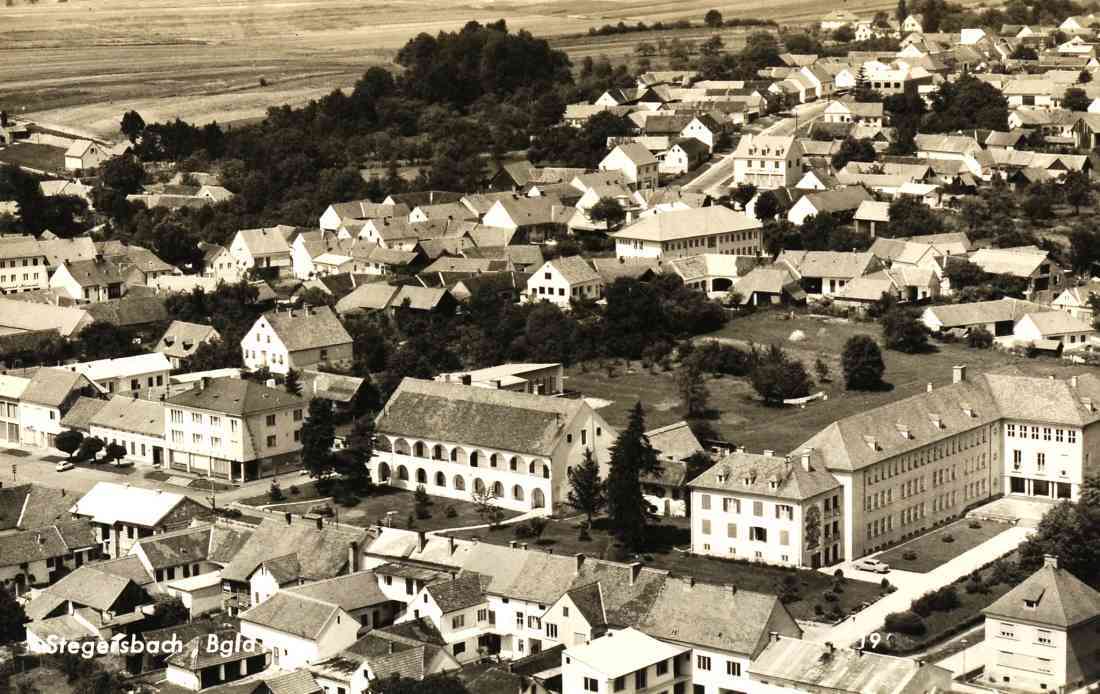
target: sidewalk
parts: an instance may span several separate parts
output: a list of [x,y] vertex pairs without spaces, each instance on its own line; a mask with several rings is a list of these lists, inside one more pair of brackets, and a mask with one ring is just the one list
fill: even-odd
[[[884,575],[876,575],[879,582],[883,576],[898,586],[897,590],[838,625],[807,631],[804,635],[805,639],[847,645],[881,628],[887,614],[907,610],[913,600],[928,592],[951,583],[1012,551],[1033,531],[1029,528],[1012,527],[928,573],[894,572]],[[854,573],[865,573],[845,571],[845,575],[854,578]],[[898,581],[894,580],[894,573],[898,574]]]

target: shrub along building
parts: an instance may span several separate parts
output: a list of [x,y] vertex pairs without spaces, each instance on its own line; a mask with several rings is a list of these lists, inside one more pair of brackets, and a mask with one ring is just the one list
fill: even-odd
[[608,449],[618,434],[585,401],[406,378],[401,382],[375,421],[379,441],[369,467],[374,480],[409,490],[421,485],[432,495],[468,500],[472,492],[485,491],[495,494],[499,505],[513,510],[550,509],[565,500],[569,487],[566,470],[582,460],[585,449],[590,449],[606,471]]

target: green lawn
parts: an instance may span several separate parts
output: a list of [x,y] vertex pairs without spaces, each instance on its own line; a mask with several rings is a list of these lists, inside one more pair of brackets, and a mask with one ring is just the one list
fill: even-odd
[[[911,541],[893,548],[876,557],[898,570],[926,573],[1012,527],[1007,524],[987,521],[972,521],[963,519],[954,523],[923,535]],[[916,553],[916,559],[906,560],[903,556],[910,552]],[[944,542],[944,538],[949,535],[954,538],[952,542]],[[968,525],[972,522],[978,523],[980,527],[972,528]]]
[[[737,585],[740,589],[776,594],[789,576],[797,576],[799,598],[786,605],[796,619],[821,620],[815,611],[815,605],[820,604],[823,611],[828,612],[834,605],[846,614],[859,609],[864,602],[873,602],[881,596],[881,587],[877,584],[855,580],[845,580],[837,603],[828,603],[821,596],[833,586],[834,578],[816,571],[787,569],[749,562],[704,557],[680,551],[690,545],[690,525],[688,520],[662,518],[651,531],[652,540],[647,550],[633,559],[655,568],[667,570],[681,576],[690,576],[705,582]],[[541,548],[559,554],[579,554],[606,559],[631,560],[614,547],[603,519],[597,519],[588,540],[579,540],[578,519],[550,520],[539,538],[518,537],[513,527],[505,526],[495,530],[480,530],[451,533],[456,537],[503,545],[511,541],[526,542],[531,549]]]
[[960,601],[960,606],[947,612],[933,612],[923,620],[927,626],[927,631],[924,635],[917,637],[900,634],[894,634],[888,650],[898,654],[917,652],[942,641],[952,635],[963,632],[979,623],[983,617],[980,612],[1016,586],[1003,583],[992,586],[989,593],[966,593],[964,582],[955,584]]
[[[804,409],[764,407],[745,379],[726,377],[708,380],[709,405],[718,414],[710,423],[727,439],[753,451],[769,449],[788,453],[835,420],[919,393],[930,381],[935,388],[951,383],[954,364],[967,364],[970,374],[1016,367],[1033,374],[1063,376],[1086,372],[1089,367],[1071,365],[1053,358],[1028,359],[993,350],[972,350],[961,344],[936,344],[937,352],[915,355],[884,350],[885,380],[893,386],[891,390],[875,392],[849,392],[844,389],[840,358],[845,342],[854,335],[867,334],[880,338],[879,326],[869,322],[852,322],[799,315],[786,321],[787,312],[767,310],[734,319],[720,331],[697,339],[719,339],[740,345],[776,343],[803,362],[813,376],[813,364],[819,356],[829,365],[833,379],[812,389],[828,393],[829,401],[810,403]],[[634,401],[641,400],[646,410],[646,426],[653,428],[684,419],[686,414],[676,387],[674,371],[648,371],[635,361],[626,369],[621,361],[613,378],[594,363],[572,367],[567,372],[566,388],[612,402],[599,412],[614,426],[623,427]],[[794,330],[801,330],[807,339],[792,343],[788,338]]]
[[[325,508],[331,509],[339,522],[354,525],[365,526],[382,523],[390,512],[394,512],[394,527],[430,531],[484,524],[478,513],[476,505],[467,501],[432,497],[428,518],[415,518],[412,526],[408,525],[409,515],[415,516],[414,493],[387,487],[376,487],[372,493],[351,506],[334,503],[329,497],[321,497],[313,481],[297,485],[283,484],[282,490],[286,497],[285,502],[269,507],[276,512],[288,511],[301,514],[322,512]],[[272,503],[268,496],[264,495],[242,499],[240,503],[253,506],[266,506]],[[504,519],[509,519],[521,514],[502,509]],[[448,516],[448,508],[454,508],[454,516]],[[292,486],[300,491],[295,495]]]

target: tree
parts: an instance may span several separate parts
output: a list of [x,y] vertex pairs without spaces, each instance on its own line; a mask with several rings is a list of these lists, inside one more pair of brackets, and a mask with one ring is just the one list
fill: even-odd
[[303,466],[314,479],[322,478],[333,470],[331,450],[335,439],[335,428],[331,401],[320,398],[315,398],[309,402],[308,414],[301,429],[301,454]]
[[850,390],[873,390],[880,389],[883,383],[882,378],[885,368],[881,352],[878,345],[872,337],[865,335],[857,335],[852,337],[846,342],[842,355],[842,366],[845,378],[846,388]]
[[1092,204],[1093,198],[1092,186],[1088,175],[1082,171],[1070,171],[1062,178],[1062,189],[1067,203],[1075,207],[1075,215],[1080,215],[1080,207]]
[[103,460],[106,462],[111,462],[120,460],[126,456],[127,450],[125,446],[114,442],[111,442],[106,445]]
[[1048,186],[1039,183],[1035,183],[1028,186],[1022,208],[1026,216],[1033,222],[1038,222],[1051,219],[1054,215],[1052,200],[1052,193]]
[[1087,84],[1092,81],[1092,77],[1090,72],[1086,69],[1082,69],[1078,77],[1078,84]]
[[1033,48],[1024,44],[1021,44],[1014,49],[1010,55],[1010,58],[1014,60],[1033,61],[1038,59],[1038,52]]
[[826,361],[820,356],[818,356],[815,361],[814,366],[815,374],[819,383],[825,383],[830,381],[831,377],[830,367]]
[[944,230],[944,220],[939,214],[918,198],[903,195],[894,200],[889,207],[889,222],[881,235],[889,237],[908,237],[939,233]]
[[94,460],[97,454],[105,448],[105,442],[97,437],[90,436],[84,438],[78,451],[77,458],[81,460]]
[[287,393],[298,396],[302,395],[302,385],[300,377],[300,373],[297,369],[290,368],[287,373],[284,384],[284,387]]
[[1066,89],[1062,101],[1062,108],[1074,112],[1085,112],[1088,110],[1091,100],[1083,89],[1076,87],[1071,87]]
[[779,200],[772,190],[762,191],[758,197],[754,209],[757,218],[766,221],[773,219],[779,214],[780,210]]
[[120,130],[131,142],[135,142],[144,130],[146,126],[145,122],[138,112],[132,110],[126,112],[123,116],[120,123]]
[[688,418],[699,417],[706,413],[708,400],[710,395],[705,383],[705,378],[698,355],[694,355],[684,361],[677,375],[676,381],[680,396],[686,406]]
[[497,504],[498,495],[490,485],[485,485],[480,488],[475,487],[471,492],[471,498],[477,509],[477,513],[484,523],[488,524],[491,528],[498,526],[503,519],[504,513]]
[[716,9],[709,9],[704,16],[704,22],[708,27],[715,28],[720,28],[723,24],[723,16],[721,12]]
[[627,426],[623,429],[610,449],[610,470],[607,482],[607,503],[611,529],[627,548],[638,551],[645,546],[649,516],[648,505],[644,498],[641,480],[644,476],[659,474],[661,467],[656,453],[645,434],[645,417],[641,403],[637,402],[630,412]]
[[967,334],[967,343],[970,348],[975,349],[988,349],[993,346],[994,336],[984,327],[979,325],[970,329]]
[[852,42],[855,38],[855,34],[853,28],[849,25],[844,25],[834,30],[832,36],[836,42],[844,44]]
[[962,130],[985,129],[1007,131],[1008,102],[1003,93],[994,86],[968,75],[961,78],[955,82],[945,82],[933,97],[932,110],[925,122],[921,132],[946,132]]
[[80,432],[75,430],[66,430],[57,435],[55,439],[55,447],[68,455],[70,459],[79,448],[85,436]]
[[100,183],[116,192],[126,195],[140,192],[145,176],[145,170],[133,156],[127,154],[110,158],[100,166]]
[[[756,186],[750,183],[743,183],[738,186],[731,195],[732,200],[737,203],[739,207],[743,209],[757,194],[757,190]],[[759,218],[759,209],[757,213]]]
[[921,322],[919,314],[915,309],[896,307],[884,314],[882,319],[883,339],[887,349],[908,353],[921,353],[929,350],[928,336],[929,332],[927,327]]
[[597,203],[593,205],[589,212],[590,219],[595,222],[602,222],[606,224],[607,228],[612,229],[618,228],[625,220],[626,215],[625,211],[620,203],[617,199],[610,197],[603,197]]
[[791,358],[777,345],[773,344],[763,354],[757,353],[750,377],[750,383],[767,406],[778,406],[786,399],[804,397],[810,393],[811,381],[809,376],[801,362]]
[[1046,555],[1058,556],[1059,567],[1091,585],[1100,584],[1100,548],[1094,540],[1100,532],[1100,477],[1089,475],[1083,480],[1078,500],[1074,502],[1064,501],[1050,508],[1044,515],[1033,534],[1019,546],[1019,567],[1025,571],[1033,571],[1042,566]]
[[150,623],[144,625],[151,629],[159,629],[187,623],[190,619],[190,612],[179,597],[162,595],[155,599],[153,614],[149,617]]
[[706,56],[715,56],[721,53],[724,46],[724,43],[720,35],[715,34],[704,41],[699,46],[700,54]]
[[857,139],[850,136],[845,138],[831,160],[832,167],[836,170],[843,169],[849,161],[866,162],[871,162],[875,161],[877,154],[869,139]]
[[600,512],[607,504],[607,499],[605,483],[600,476],[599,466],[593,455],[592,450],[586,447],[582,461],[579,465],[567,468],[567,474],[570,487],[568,494],[568,503],[577,510],[585,514],[590,526],[594,515]]
[[3,588],[0,592],[0,646],[21,642],[25,639],[25,632],[24,625],[29,621],[22,606],[16,601],[12,591]]
[[898,0],[898,3],[895,16],[899,24],[907,18],[909,13],[907,5],[906,0]]
[[1088,225],[1077,225],[1071,233],[1069,238],[1071,247],[1070,254],[1073,269],[1075,273],[1090,275],[1092,270],[1100,261],[1100,232]]

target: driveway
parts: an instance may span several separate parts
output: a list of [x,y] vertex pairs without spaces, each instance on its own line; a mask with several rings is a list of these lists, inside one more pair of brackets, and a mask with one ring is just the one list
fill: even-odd
[[[947,585],[1014,550],[1034,529],[1024,527],[1012,527],[958,556],[930,572],[922,574],[894,570],[884,576],[899,588],[882,599],[836,626],[808,629],[804,634],[804,639],[848,645],[881,628],[888,614],[909,609],[910,603],[923,594]],[[881,581],[882,575],[856,571],[848,564],[844,564],[844,575],[852,579]],[[825,572],[831,574],[837,567],[831,567]]]

